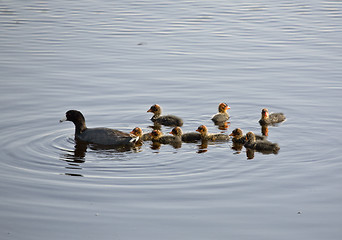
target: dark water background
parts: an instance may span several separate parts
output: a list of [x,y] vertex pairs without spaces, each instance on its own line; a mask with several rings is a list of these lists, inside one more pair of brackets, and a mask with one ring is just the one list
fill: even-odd
[[[253,239],[340,239],[342,218],[341,106],[342,94],[342,3],[338,1],[142,1],[8,1],[0,1],[0,94],[1,130],[0,147],[0,239]],[[256,153],[252,160],[247,159],[246,150],[236,151],[231,148],[233,143],[211,144],[199,155],[199,144],[183,144],[181,148],[164,145],[159,149],[151,149],[149,142],[136,150],[120,152],[113,149],[75,148],[73,123],[58,123],[68,109],[78,109],[84,113],[89,127],[106,126],[128,132],[137,125],[149,131],[151,114],[145,113],[152,104],[159,103],[166,114],[175,114],[184,118],[183,132],[193,131],[201,124],[207,125],[210,132],[220,132],[210,120],[222,100],[230,105],[230,126],[226,134],[239,127],[246,131],[260,132],[258,121],[262,107],[267,107],[272,112],[285,112],[288,121],[269,129],[269,140],[277,142],[281,149],[277,155]],[[163,128],[165,133],[171,129]]]

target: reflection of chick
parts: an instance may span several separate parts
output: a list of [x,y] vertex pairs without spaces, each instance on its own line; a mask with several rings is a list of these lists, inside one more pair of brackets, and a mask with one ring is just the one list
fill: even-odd
[[278,144],[270,142],[266,140],[256,140],[255,138],[255,134],[252,132],[248,132],[246,135],[246,143],[243,145],[247,148],[253,149],[261,152],[268,153],[276,153],[278,152],[280,148],[278,145]]
[[208,144],[208,140],[202,140],[200,145],[198,145],[198,149],[199,148],[197,152],[198,153],[203,153],[207,152]]
[[161,116],[162,111],[160,106],[157,104],[154,105],[153,104],[147,112],[151,112],[154,114],[151,120],[156,123],[167,126],[181,126],[183,125],[183,121],[182,119],[178,117],[173,115],[169,115]]
[[[244,144],[246,141],[246,136],[244,136],[242,130],[240,128],[236,128],[236,129],[232,131],[232,133],[228,136],[232,136],[233,137],[232,139],[233,143],[237,143]],[[267,138],[265,136],[255,135],[257,141],[258,140],[263,140]]]
[[231,148],[236,151],[239,152],[241,151],[244,145],[243,143],[233,142],[232,147]]
[[229,136],[224,134],[208,134],[208,130],[206,126],[204,125],[199,126],[197,130],[200,133],[201,137],[202,140],[213,141],[227,141],[229,140]]
[[142,129],[138,127],[135,127],[130,133],[135,136],[139,137],[139,139],[141,139],[143,141],[147,141],[151,140],[151,135],[148,133],[143,133]]
[[266,125],[278,123],[284,121],[286,118],[284,114],[282,113],[275,113],[269,114],[268,109],[264,108],[261,113],[261,119],[259,120],[259,124],[262,125]]
[[227,112],[228,108],[229,109],[231,108],[225,103],[220,103],[218,109],[218,113],[216,114],[212,117],[212,121],[216,124],[219,124],[224,122],[228,120],[229,118],[229,114]]
[[159,142],[154,141],[153,143],[152,141],[150,148],[154,150],[156,150],[160,149],[161,145],[161,143]]
[[268,136],[268,125],[262,125],[261,129],[262,135],[267,136]]
[[249,158],[249,160],[254,158],[254,156],[255,150],[250,148],[246,148],[246,155],[248,160]]
[[230,125],[229,126],[230,122],[223,122],[221,123],[215,124],[217,125],[219,130],[227,130],[228,129]]

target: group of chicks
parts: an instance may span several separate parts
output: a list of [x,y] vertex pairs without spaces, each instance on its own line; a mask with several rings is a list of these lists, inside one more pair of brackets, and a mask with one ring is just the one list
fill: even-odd
[[[143,133],[142,129],[138,127],[134,128],[130,133],[134,136],[139,137],[139,142],[146,141],[152,141],[153,144],[170,144],[174,146],[180,146],[182,142],[193,142],[202,141],[202,145],[205,145],[209,142],[217,142],[228,141],[232,135],[233,148],[237,150],[241,150],[243,146],[248,150],[258,151],[266,153],[277,153],[280,149],[278,145],[267,140],[267,129],[268,125],[272,125],[284,121],[286,118],[283,113],[274,113],[270,114],[266,108],[262,109],[261,116],[259,123],[265,130],[262,136],[254,134],[253,132],[248,132],[245,136],[240,128],[236,128],[230,135],[219,133],[214,134],[208,133],[208,128],[204,125],[199,126],[195,131],[197,132],[183,133],[181,127],[183,124],[183,120],[177,116],[171,115],[161,115],[162,111],[161,107],[157,104],[151,106],[147,112],[153,113],[152,122],[154,122],[154,130],[150,133]],[[218,113],[213,116],[211,120],[218,126],[226,126],[227,121],[230,117],[227,111],[230,107],[225,103],[220,103],[218,107]],[[161,125],[168,126],[175,126],[170,133],[172,135],[163,135],[161,131]]]
[[[208,128],[204,125],[199,126],[195,132],[183,133],[180,127],[183,125],[183,120],[177,116],[171,115],[161,115],[162,111],[159,105],[155,103],[147,112],[154,113],[151,119],[154,124],[152,132],[144,134],[139,127],[134,128],[129,134],[118,130],[104,127],[88,128],[84,117],[80,111],[74,110],[67,111],[64,118],[59,122],[69,121],[73,122],[75,126],[75,140],[82,142],[115,147],[120,146],[125,146],[129,147],[139,145],[144,141],[152,141],[153,148],[157,148],[162,144],[170,144],[176,147],[180,147],[183,142],[194,142],[201,141],[201,149],[206,149],[209,142],[228,141],[232,135],[233,148],[240,151],[244,145],[246,149],[247,155],[254,154],[254,151],[260,151],[264,153],[276,153],[280,150],[278,144],[270,142],[266,139],[268,126],[274,124],[284,121],[286,119],[284,114],[280,113],[274,113],[270,114],[266,108],[262,109],[261,119],[258,121],[262,127],[263,136],[256,135],[252,132],[248,132],[245,136],[241,129],[237,128],[229,135],[220,133],[214,134],[208,133]],[[226,126],[229,115],[227,111],[230,107],[225,103],[220,103],[218,109],[218,113],[212,117],[212,121],[219,126]],[[163,135],[161,131],[161,125],[170,126],[174,127],[171,132],[172,135]]]

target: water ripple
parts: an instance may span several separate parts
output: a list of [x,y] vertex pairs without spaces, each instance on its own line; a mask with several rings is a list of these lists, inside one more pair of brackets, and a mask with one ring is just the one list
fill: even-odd
[[[140,147],[129,149],[100,148],[94,145],[75,142],[71,128],[65,129],[61,128],[52,131],[48,128],[40,129],[40,133],[35,134],[36,128],[25,129],[24,127],[11,127],[6,129],[3,135],[6,140],[2,142],[5,157],[1,164],[4,171],[13,172],[13,170],[31,172],[31,177],[39,179],[41,175],[52,174],[56,175],[82,176],[91,179],[96,179],[97,185],[109,181],[118,185],[142,185],[157,186],[174,185],[186,187],[190,184],[200,184],[217,181],[230,175],[235,175],[239,173],[239,169],[232,170],[228,166],[233,155],[227,143],[208,145],[208,151],[215,154],[215,158],[209,160],[207,154],[197,154],[199,148],[198,144],[183,144],[181,148],[177,149],[167,145],[162,145],[160,149],[152,149],[148,141]],[[9,159],[16,159],[15,161]]]

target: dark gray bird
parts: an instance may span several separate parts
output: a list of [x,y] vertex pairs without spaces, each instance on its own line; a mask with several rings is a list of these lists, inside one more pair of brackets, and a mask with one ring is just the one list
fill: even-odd
[[101,128],[87,128],[84,117],[82,113],[76,110],[68,110],[66,114],[65,118],[61,119],[60,122],[69,121],[73,122],[75,126],[75,138],[82,141],[102,145],[110,145],[114,146],[127,145],[133,145],[140,137],[132,136],[127,133],[114,129],[99,127]]

